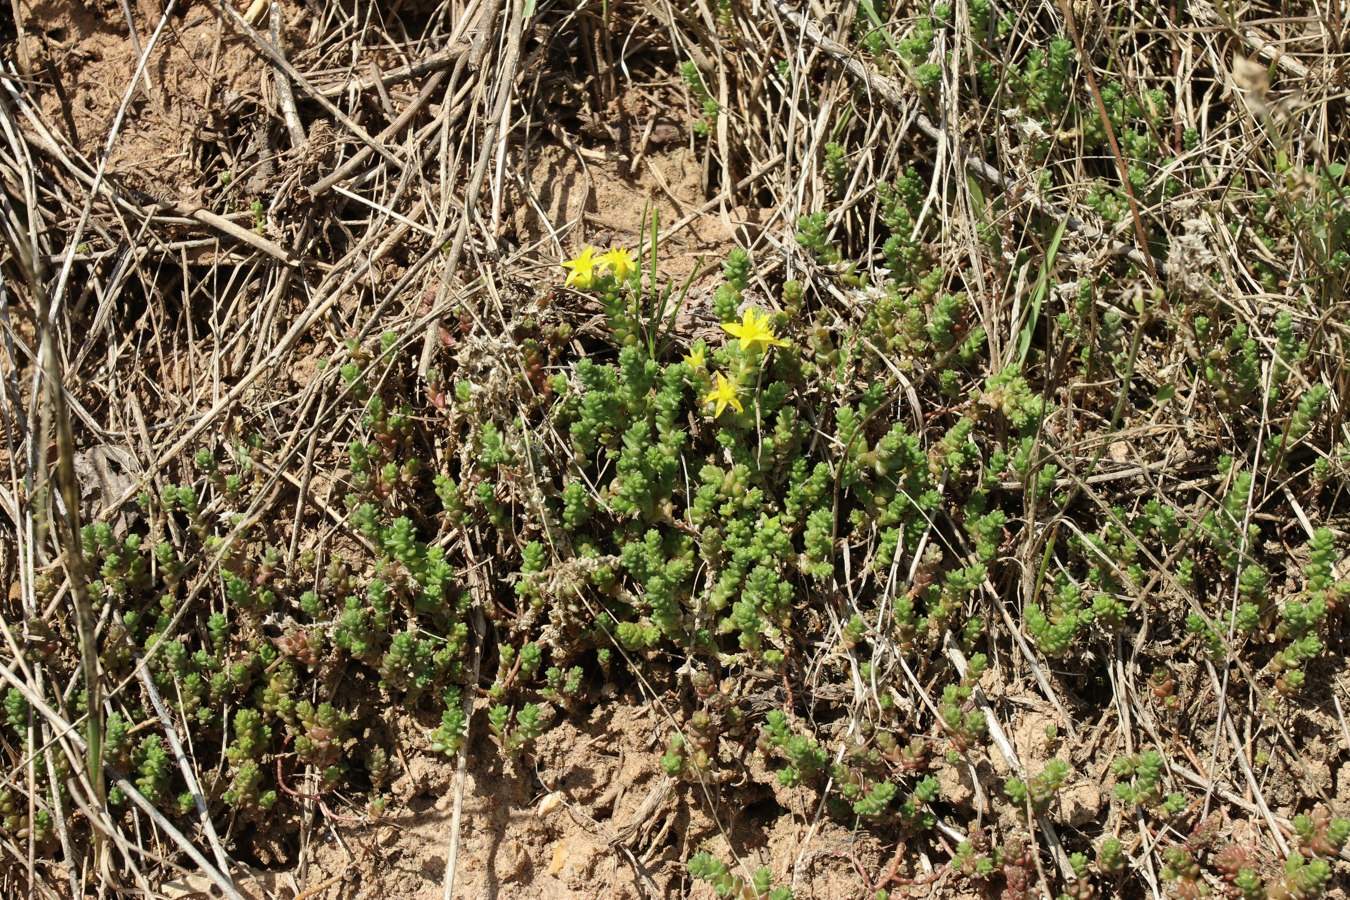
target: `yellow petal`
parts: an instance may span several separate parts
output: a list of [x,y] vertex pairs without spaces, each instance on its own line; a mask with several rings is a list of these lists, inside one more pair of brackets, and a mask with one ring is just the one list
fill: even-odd
[[587,245],[576,258],[561,262],[562,267],[570,270],[565,282],[565,287],[576,286],[583,289],[589,287],[594,275],[594,270],[597,262],[594,257],[595,248]]
[[738,412],[743,411],[743,407],[737,396],[737,386],[728,381],[725,375],[720,372],[715,375],[715,387],[705,398],[704,403],[715,403],[713,418],[717,418],[725,409],[727,405],[733,406]]
[[612,248],[600,258],[600,262],[607,267],[613,276],[619,281],[625,281],[636,270],[636,264],[628,248]]

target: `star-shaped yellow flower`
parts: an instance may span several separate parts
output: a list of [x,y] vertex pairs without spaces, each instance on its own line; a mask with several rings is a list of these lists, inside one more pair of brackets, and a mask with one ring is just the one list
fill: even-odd
[[738,399],[736,386],[729,381],[723,373],[719,372],[715,375],[716,383],[715,387],[704,399],[705,404],[711,403],[716,405],[712,418],[719,417],[728,405],[732,406],[737,412],[743,412],[743,405]]
[[627,248],[613,247],[599,258],[598,262],[607,267],[616,280],[620,282],[625,282],[637,267],[637,262]]
[[698,341],[691,349],[691,353],[683,357],[683,361],[691,368],[697,370],[703,370],[705,363],[706,347],[702,341]]
[[788,342],[775,337],[774,331],[769,325],[769,316],[760,314],[753,308],[747,308],[740,323],[723,323],[721,327],[739,340],[742,350],[754,349],[757,344],[762,351],[770,346],[788,346]]
[[594,258],[595,248],[591,246],[586,246],[577,257],[562,262],[561,266],[569,270],[565,283],[565,287],[576,287],[583,290],[589,287],[594,277],[597,264],[601,261]]

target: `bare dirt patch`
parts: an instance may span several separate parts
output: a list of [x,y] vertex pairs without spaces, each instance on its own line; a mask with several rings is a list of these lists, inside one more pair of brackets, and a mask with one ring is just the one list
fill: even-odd
[[[209,174],[222,166],[246,175],[244,160],[221,160],[203,157],[224,137],[220,132],[243,111],[254,108],[253,119],[265,128],[265,109],[258,108],[263,88],[259,59],[240,39],[222,28],[218,17],[190,4],[169,20],[144,75],[149,87],[133,96],[109,158],[107,172],[116,184],[157,198],[200,206],[205,200]],[[35,79],[47,87],[35,95],[47,121],[56,124],[67,145],[95,159],[102,151],[141,53],[128,37],[128,23],[118,2],[87,3],[44,0],[18,3],[26,25],[21,51],[29,59]],[[144,49],[161,18],[158,4],[146,2],[133,5],[133,20]],[[255,149],[252,165],[262,164],[266,151],[261,132],[249,138]]]
[[[680,286],[696,275],[693,285],[697,290],[712,281],[735,238],[712,211],[702,212],[708,197],[701,154],[686,143],[651,149],[642,159],[635,173],[631,168],[632,160],[608,153],[589,160],[577,149],[551,143],[536,146],[522,162],[521,168],[529,173],[529,195],[514,190],[514,213],[511,219],[515,239],[527,246],[538,243],[542,255],[558,252],[557,236],[566,235],[562,252],[570,252],[583,244],[637,246],[640,239],[649,240],[654,215],[665,233],[659,253],[663,275]],[[677,232],[671,227],[683,223]]]
[[[769,793],[749,804],[744,790],[674,781],[660,768],[662,714],[637,698],[623,698],[577,718],[564,719],[539,740],[535,759],[502,768],[495,745],[481,739],[471,748],[464,786],[455,896],[464,898],[713,897],[709,888],[690,881],[684,867],[689,856],[700,847],[743,861],[749,872],[763,866],[798,874],[800,895],[830,900],[857,897],[862,881],[856,865],[876,874],[891,862],[890,849],[828,821],[817,821],[804,792],[778,798]],[[417,755],[392,789],[405,800],[368,828],[338,826],[312,844],[303,885],[330,884],[331,896],[357,900],[391,898],[434,900],[442,895],[456,795],[455,763]]]

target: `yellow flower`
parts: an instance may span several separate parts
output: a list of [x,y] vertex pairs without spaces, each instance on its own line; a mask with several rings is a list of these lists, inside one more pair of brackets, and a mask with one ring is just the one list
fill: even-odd
[[589,287],[595,275],[596,265],[601,261],[594,258],[595,248],[587,245],[577,257],[561,263],[562,267],[570,270],[565,281],[565,288],[574,286],[583,290]]
[[683,361],[691,368],[697,370],[702,370],[705,365],[705,361],[706,347],[702,341],[698,341],[691,349],[691,353],[683,357]]
[[609,251],[601,256],[598,261],[609,269],[610,273],[620,282],[626,281],[637,268],[637,262],[633,257],[628,249],[620,247],[616,248],[612,247]]
[[773,329],[769,325],[769,316],[760,314],[753,308],[747,308],[740,323],[723,323],[721,327],[733,336],[739,339],[742,349],[752,349],[758,344],[762,350],[771,346],[788,346],[788,342],[775,337]]
[[712,417],[717,419],[729,404],[738,412],[743,412],[743,406],[737,397],[737,387],[729,381],[723,373],[718,372],[715,377],[717,386],[703,399],[705,404],[711,403],[715,404],[715,410]]

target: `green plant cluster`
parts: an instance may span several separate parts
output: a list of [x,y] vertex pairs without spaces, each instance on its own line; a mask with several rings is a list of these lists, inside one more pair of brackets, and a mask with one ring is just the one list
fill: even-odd
[[[1096,15],[1095,5],[859,2],[829,27],[858,46],[836,83],[841,53],[749,53],[755,29],[791,28],[790,3],[751,23],[744,4],[723,0],[678,15],[668,42],[716,39],[673,70],[692,102],[695,134],[741,137],[791,86],[825,117],[805,130],[788,104],[782,170],[813,164],[787,204],[826,201],[762,232],[781,260],[729,250],[713,291],[670,280],[658,261],[656,221],[636,250],[586,248],[554,282],[514,295],[490,335],[458,308],[431,332],[342,336],[305,399],[340,423],[302,451],[264,403],[149,473],[135,504],[77,534],[95,617],[103,700],[89,699],[72,622],[29,614],[13,663],[71,723],[102,722],[102,760],[127,779],[108,792],[111,814],[142,830],[131,789],[195,836],[197,805],[158,707],[188,743],[204,802],[229,841],[271,822],[375,818],[411,754],[435,754],[527,780],[555,725],[624,693],[662,699],[652,756],[680,796],[724,805],[738,788],[832,820],[824,827],[900,848],[881,888],[946,882],[1000,898],[1168,895],[1302,900],[1323,895],[1342,873],[1350,819],[1277,777],[1278,756],[1330,720],[1347,650],[1343,301],[1350,286],[1350,210],[1344,154],[1276,91],[1229,96],[1227,78],[1158,76],[1155,54],[1114,52],[1129,35],[1165,47],[1176,33],[1248,40],[1245,25],[1174,3],[1159,28]],[[12,770],[0,790],[0,844],[50,859],[100,840],[46,718],[23,690],[4,691],[0,743]],[[705,173],[738,185],[724,205],[787,197],[753,144],[704,146]],[[751,872],[699,849],[686,871],[721,897],[790,898],[767,867]],[[914,127],[894,139],[859,64],[907,86]],[[741,41],[763,98],[724,108],[739,72],[719,68]],[[53,565],[30,586],[37,610],[64,609],[69,593]],[[1087,780],[1103,782],[1095,819],[1075,819],[1069,804]],[[1243,835],[1280,826],[1267,804],[1290,817],[1282,854]],[[237,209],[259,234],[276,228],[274,203]],[[1008,726],[1031,708],[1064,721],[1019,732]],[[980,103],[980,118],[952,114],[957,100]]]
[[[996,158],[1002,141],[1013,140],[1034,164],[1038,190],[1048,195],[1068,184],[1108,226],[1133,226],[1136,215],[1153,251],[1165,256],[1173,230],[1152,218],[1185,190],[1235,189],[1247,215],[1226,217],[1231,236],[1260,248],[1253,266],[1267,292],[1280,292],[1289,275],[1280,262],[1298,253],[1318,275],[1314,285],[1323,298],[1335,297],[1350,277],[1350,216],[1345,203],[1346,167],[1341,159],[1300,165],[1294,144],[1277,128],[1262,151],[1270,174],[1266,183],[1254,184],[1241,172],[1229,183],[1216,183],[1215,169],[1198,163],[1196,150],[1204,136],[1198,128],[1182,125],[1183,113],[1173,91],[1161,86],[1143,89],[1131,86],[1128,75],[1108,70],[1087,85],[1074,39],[1067,30],[1037,34],[1021,16],[988,0],[971,0],[960,23],[947,3],[905,17],[893,4],[859,3],[855,19],[856,38],[880,72],[904,71],[922,93],[930,96],[942,87],[943,72],[954,72],[960,97],[975,96],[1003,111],[1009,127],[999,139],[987,134],[981,157]],[[824,156],[828,182],[837,189],[836,172],[846,146],[837,139]],[[990,205],[987,234],[996,251],[1003,251],[1006,235],[992,225],[1002,201]],[[1246,339],[1236,331],[1219,339],[1242,346]],[[1184,9],[1176,25],[1191,19]],[[959,65],[952,51],[963,47]],[[1086,160],[1086,189],[1080,164]]]
[[[127,680],[140,663],[221,766],[201,779],[208,804],[251,822],[276,813],[293,793],[378,810],[397,763],[382,711],[396,709],[420,722],[421,750],[457,756],[478,736],[506,769],[521,771],[552,723],[596,698],[598,687],[681,660],[670,680],[678,711],[659,764],[684,787],[715,788],[745,777],[744,758],[757,752],[774,790],[805,794],[839,822],[923,841],[969,809],[942,795],[943,776],[976,769],[996,753],[981,684],[1003,676],[992,662],[1015,652],[1086,679],[1122,658],[1122,641],[1145,621],[1170,624],[1211,665],[1248,665],[1274,711],[1302,702],[1310,668],[1324,660],[1346,602],[1336,532],[1320,526],[1287,557],[1269,551],[1270,520],[1252,515],[1264,478],[1312,470],[1308,455],[1326,455],[1323,392],[1274,397],[1227,369],[1225,403],[1286,403],[1265,451],[1221,461],[1198,508],[1164,496],[1121,496],[1084,511],[1080,461],[1064,457],[1065,395],[1046,388],[1038,354],[994,358],[969,294],[951,289],[914,234],[925,187],[913,169],[878,194],[889,231],[877,251],[888,272],[844,265],[821,216],[800,225],[801,243],[847,289],[869,300],[852,324],[817,317],[802,283],[783,285],[778,305],[797,314],[765,313],[750,299],[752,260],[743,250],[730,254],[711,304],[721,332],[678,347],[672,324],[688,297],[657,285],[655,262],[627,278],[596,272],[584,288],[605,312],[605,341],[576,356],[571,328],[540,315],[514,322],[520,358],[456,362],[422,410],[413,405],[414,356],[395,334],[345,346],[337,380],[352,417],[337,485],[341,538],[309,545],[245,512],[273,487],[274,448],[258,437],[204,450],[177,482],[140,498],[141,522],[127,533],[93,524],[82,533],[97,611],[108,619],[101,660],[110,679]],[[995,831],[957,842],[952,864],[965,878],[1025,897],[1036,882],[1035,820],[1055,817],[1073,766],[1052,756],[988,793],[1016,813]],[[1298,850],[1280,876],[1195,843],[1166,850],[1169,876],[1180,885],[1223,876],[1247,896],[1314,896],[1348,833],[1345,821],[1317,811],[1297,820]],[[150,801],[178,816],[193,806],[148,698],[127,690],[106,718],[106,758]],[[1115,808],[1172,830],[1195,826],[1194,793],[1171,776],[1161,747],[1119,757],[1111,767]],[[1070,839],[1068,897],[1126,880],[1135,862],[1121,841],[1093,832]],[[1077,284],[1058,310],[1095,348],[1071,361],[1128,370],[1131,322],[1122,315],[1109,330]],[[724,896],[777,896],[764,872],[747,881],[703,853],[688,868]],[[1316,351],[1287,325],[1285,341],[1253,351],[1266,372],[1278,360],[1292,385]],[[52,814],[0,797],[6,834],[52,840]],[[1173,659],[1141,658],[1160,716],[1179,714]],[[32,713],[15,691],[4,696],[6,739],[29,742]],[[1012,549],[1035,523],[1061,523],[1072,513],[1073,528],[1047,528],[1036,557],[1013,558]],[[919,418],[897,397],[917,382],[942,404]],[[799,692],[808,684],[846,686],[854,705]],[[1020,584],[1028,603],[1004,602]]]
[[[1174,284],[1121,302],[1108,287],[1141,274],[1135,262],[1086,276],[1051,292],[1059,235],[1036,217],[1010,228],[1003,198],[988,200],[970,183],[988,253],[983,279],[1025,277],[1024,316],[996,356],[986,328],[999,301],[981,293],[970,273],[937,265],[940,235],[923,212],[941,183],[913,167],[892,182],[879,184],[864,232],[879,236],[871,246],[850,245],[850,208],[816,210],[798,221],[797,243],[855,307],[856,335],[814,329],[801,340],[803,372],[818,383],[864,373],[942,401],[915,437],[933,480],[905,485],[905,496],[958,535],[959,554],[915,558],[916,534],[880,523],[874,543],[879,572],[898,559],[918,590],[892,600],[890,639],[907,652],[923,645],[922,635],[949,631],[968,647],[986,649],[984,619],[972,609],[988,589],[1021,592],[1011,623],[1046,664],[1098,685],[1140,627],[1181,635],[1180,663],[1190,655],[1250,678],[1266,712],[1284,716],[1308,699],[1310,669],[1329,664],[1350,585],[1338,584],[1343,542],[1332,528],[1344,458],[1332,403],[1335,380],[1323,367],[1316,309],[1279,305],[1254,317],[1191,284]],[[987,4],[970,4],[970,25],[989,52],[976,78],[987,91],[1042,126],[1024,131],[1030,153],[1047,167],[1041,190],[1053,188],[1054,163],[1064,152],[1112,154],[1094,98],[1081,82],[1074,43],[1066,34],[1010,55],[1001,44],[1015,30]],[[1123,468],[1105,452],[1123,446],[1099,435],[1101,450],[1066,464],[1064,448],[1082,440],[1084,423],[1075,416],[1088,396],[1100,402],[1102,436],[1142,410],[1176,428],[1179,409],[1203,409],[1209,427],[1238,433],[1239,455],[1208,448],[1211,480],[1179,497],[1150,482],[1152,492],[1100,490],[1084,479]],[[1188,177],[1207,184],[1183,159],[1197,136],[1171,141],[1171,95],[1158,91],[1132,96],[1109,78],[1100,86],[1110,128],[1129,164],[1128,193],[1108,165],[1085,199],[1105,220],[1130,228],[1129,195],[1147,212],[1176,194]],[[1119,759],[1113,768],[1117,804],[1161,820],[1193,823],[1195,794],[1170,780],[1161,747]],[[821,778],[824,743],[787,719],[771,724],[768,745],[789,784]],[[979,728],[960,727],[971,710],[969,684],[930,685],[948,752],[988,746]],[[1291,859],[1282,881],[1254,868],[1227,878],[1246,895],[1316,895],[1320,866]],[[1071,773],[1053,761],[1038,775],[1004,785],[1012,805],[1045,816]],[[1174,661],[1156,650],[1146,669],[1151,696],[1169,722],[1185,717]],[[1083,890],[1135,867],[1118,842],[1082,848]],[[803,534],[806,574],[826,573],[823,534],[841,535],[837,510],[816,510]],[[1345,172],[1333,166],[1325,183],[1307,183],[1304,197],[1318,207],[1317,241],[1344,225],[1325,199],[1337,194]],[[894,792],[882,778],[833,780],[864,816]],[[865,611],[840,617],[841,643],[853,654],[875,648],[878,628]],[[1207,854],[1175,852],[1175,881],[1195,890],[1214,874]],[[937,13],[910,31],[904,53],[934,53],[933,30],[954,27]],[[865,9],[858,20],[873,56],[903,55]],[[824,181],[838,190],[849,146],[840,140],[825,148]],[[1312,253],[1319,292],[1335,282],[1336,266]],[[997,853],[964,855],[962,866],[994,874]],[[1011,557],[1028,532],[1039,530],[1034,556]],[[1140,353],[1145,345],[1169,361],[1165,378]],[[1274,521],[1298,518],[1277,551]],[[1287,239],[1289,224],[1272,207],[1264,219]],[[924,489],[941,485],[941,499],[926,507]],[[1029,234],[1040,244],[1040,258],[1024,246]],[[1167,243],[1159,239],[1149,250],[1165,256]],[[871,269],[850,260],[885,260]],[[1112,386],[1096,397],[1094,383]]]
[[[140,526],[122,535],[103,523],[84,527],[81,546],[95,576],[89,587],[96,611],[109,618],[100,661],[109,682],[134,681],[133,667],[146,664],[157,690],[191,732],[196,753],[217,754],[222,766],[197,773],[208,804],[249,820],[269,815],[288,790],[286,779],[313,773],[306,791],[367,790],[388,783],[390,747],[370,704],[382,695],[416,713],[444,697],[442,727],[429,730],[434,746],[454,753],[466,730],[456,719],[468,655],[468,599],[460,570],[434,542],[436,529],[449,528],[456,513],[451,503],[434,524],[406,516],[428,492],[458,502],[458,489],[442,482],[433,487],[407,404],[386,403],[379,386],[389,375],[395,341],[386,335],[371,349],[351,342],[339,376],[346,395],[361,411],[348,451],[347,499],[353,538],[365,541],[336,552],[309,547],[287,554],[285,529],[252,518],[243,510],[269,488],[270,447],[260,435],[194,454],[195,472],[139,498]],[[123,690],[105,720],[104,758],[148,800],[170,813],[193,814],[194,803],[147,696]],[[11,734],[27,734],[29,715],[20,695],[8,694],[5,702]],[[511,732],[512,740],[541,727],[523,710]],[[368,684],[374,693],[333,690],[341,678]],[[27,830],[26,817],[12,816],[4,830],[11,837]],[[115,809],[129,810],[130,799],[116,787],[108,795]],[[41,841],[50,839],[51,811],[43,807]]]
[[708,883],[719,898],[744,898],[748,900],[792,900],[794,893],[788,887],[772,887],[773,875],[771,869],[766,866],[755,871],[748,882],[740,876],[732,874],[725,863],[705,851],[698,851],[689,860],[686,866],[691,877]]
[[711,96],[698,66],[690,59],[680,65],[680,74],[701,113],[701,117],[693,125],[695,132],[706,137],[715,126],[720,110],[717,100]]

